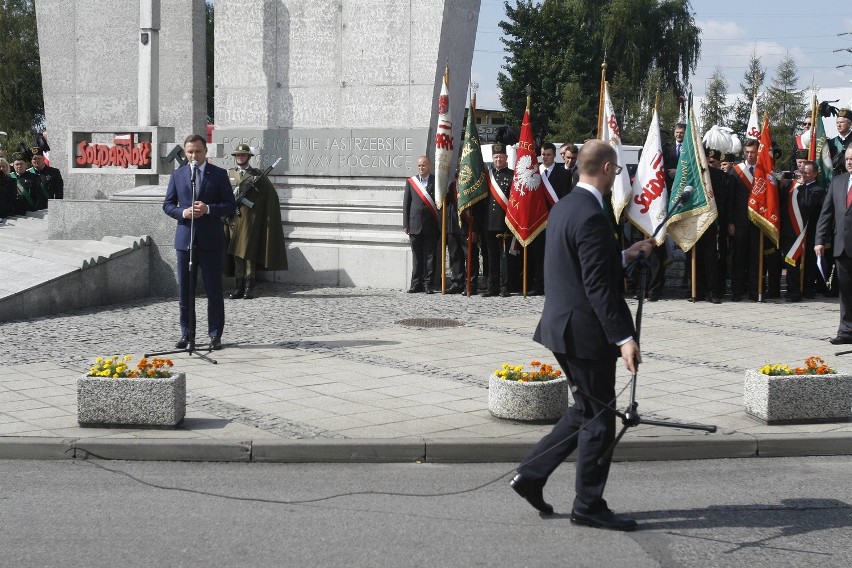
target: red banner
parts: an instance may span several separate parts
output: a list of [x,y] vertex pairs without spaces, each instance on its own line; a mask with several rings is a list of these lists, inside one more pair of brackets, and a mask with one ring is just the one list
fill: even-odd
[[764,234],[778,246],[780,229],[780,215],[778,187],[774,172],[774,160],[772,150],[772,137],[768,117],[765,116],[760,134],[760,144],[754,174],[754,179],[748,203],[750,220],[761,229]]
[[526,246],[531,243],[540,232],[546,228],[548,209],[544,188],[538,166],[536,151],[527,109],[524,114],[517,154],[517,158],[506,216],[506,224],[522,246]]

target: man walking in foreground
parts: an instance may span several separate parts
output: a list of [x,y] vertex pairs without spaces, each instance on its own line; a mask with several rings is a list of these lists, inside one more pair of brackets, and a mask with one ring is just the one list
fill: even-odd
[[637,526],[634,520],[613,514],[603,497],[610,466],[609,456],[599,464],[615,436],[615,415],[600,402],[615,404],[616,364],[619,354],[630,372],[635,373],[641,358],[632,316],[621,291],[624,266],[642,252],[646,257],[652,252],[653,240],[640,241],[620,252],[602,204],[620,170],[614,149],[603,141],[592,140],[585,143],[578,156],[580,179],[573,191],[555,205],[549,215],[545,271],[546,297],[542,316],[533,339],[552,351],[572,386],[576,386],[575,401],[550,432],[527,455],[509,485],[543,514],[551,514],[554,508],[543,500],[543,488],[549,476],[574,449],[578,450],[576,466],[576,492],[571,515],[572,523],[617,530],[632,530]]

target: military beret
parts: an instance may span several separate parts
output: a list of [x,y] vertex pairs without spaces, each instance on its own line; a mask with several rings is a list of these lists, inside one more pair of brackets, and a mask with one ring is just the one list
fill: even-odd
[[844,118],[848,120],[852,120],[852,111],[850,111],[850,109],[845,108],[841,108],[837,110],[837,117],[840,118]]
[[710,148],[705,148],[705,153],[707,157],[721,161],[723,157],[723,153],[719,150]]
[[12,154],[12,160],[15,161],[27,161],[23,153],[21,152],[16,152]]
[[809,151],[807,147],[802,149],[797,149],[795,153],[795,158],[798,159],[808,159],[808,155]]
[[732,153],[727,153],[725,154],[724,154],[721,160],[721,161],[726,162],[735,162],[736,160],[736,155]]
[[231,155],[234,156],[238,154],[247,154],[251,156],[255,155],[251,148],[248,144],[239,144]]
[[504,144],[500,142],[495,142],[492,146],[492,155],[495,154],[506,154],[506,148]]
[[36,147],[31,147],[30,150],[33,156],[40,155],[45,155],[41,147],[35,146]]

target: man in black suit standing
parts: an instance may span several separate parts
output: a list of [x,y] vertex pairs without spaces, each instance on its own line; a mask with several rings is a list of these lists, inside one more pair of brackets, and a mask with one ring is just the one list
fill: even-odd
[[418,174],[407,180],[403,197],[403,230],[409,237],[412,253],[412,270],[411,285],[407,293],[424,292],[428,294],[434,293],[434,285],[436,258],[440,228],[438,213],[435,201],[435,179],[431,172],[431,163],[427,156],[419,156],[417,163]]
[[540,512],[551,514],[554,508],[543,500],[543,488],[549,476],[574,449],[578,449],[576,468],[576,494],[571,515],[571,522],[599,528],[631,530],[637,526],[634,520],[616,515],[609,509],[603,495],[610,465],[609,457],[599,464],[615,436],[615,415],[598,401],[615,403],[616,364],[619,354],[630,372],[635,373],[641,358],[632,316],[621,291],[624,266],[642,253],[648,255],[654,246],[651,240],[640,241],[620,252],[604,209],[604,202],[620,169],[614,149],[604,141],[592,140],[585,143],[579,154],[580,180],[570,194],[556,204],[549,214],[545,274],[547,293],[542,316],[533,339],[551,350],[573,386],[577,387],[574,404],[525,458],[509,485]]
[[559,149],[564,162],[564,168],[569,175],[570,179],[570,186],[566,194],[573,188],[579,180],[579,173],[577,167],[577,158],[579,151],[578,147],[572,143],[566,143]]
[[56,168],[46,165],[44,157],[44,152],[40,147],[36,146],[31,148],[32,157],[31,160],[32,167],[28,170],[38,177],[40,184],[44,191],[49,195],[49,199],[63,199],[64,195],[64,183],[60,171]]
[[840,323],[836,337],[829,340],[833,344],[852,344],[852,219],[848,212],[852,203],[852,146],[845,151],[844,158],[846,173],[834,176],[825,197],[816,230],[814,251],[818,257],[824,257],[826,250],[826,244],[831,243],[835,264],[835,286],[839,286],[840,312]]
[[208,301],[208,331],[211,349],[222,349],[221,338],[225,320],[222,275],[225,249],[226,245],[222,219],[233,214],[235,209],[235,199],[226,171],[206,161],[207,152],[206,141],[201,135],[191,134],[184,141],[184,151],[189,163],[172,172],[163,206],[164,212],[178,221],[175,237],[179,294],[181,337],[175,347],[179,349],[194,349],[196,326],[194,294],[199,264]]

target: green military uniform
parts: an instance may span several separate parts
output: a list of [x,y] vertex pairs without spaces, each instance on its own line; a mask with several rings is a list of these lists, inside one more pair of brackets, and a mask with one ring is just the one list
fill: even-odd
[[[250,299],[253,295],[253,291],[257,270],[287,270],[287,260],[278,195],[269,179],[264,177],[245,195],[245,199],[238,207],[239,215],[229,218],[224,226],[228,244],[225,271],[225,276],[237,276],[237,287],[229,297],[233,299],[241,298]],[[235,196],[251,185],[252,181],[262,174],[261,170],[250,167],[244,170],[236,167],[227,171]],[[244,153],[254,155],[247,145],[239,145],[234,153]]]
[[[39,183],[38,177],[29,171],[25,171],[20,175],[12,170],[10,177],[15,185],[16,192],[15,215],[24,215],[29,211],[35,211],[46,209],[49,196],[47,192]],[[24,156],[20,153],[14,153],[12,162],[24,160]]]

